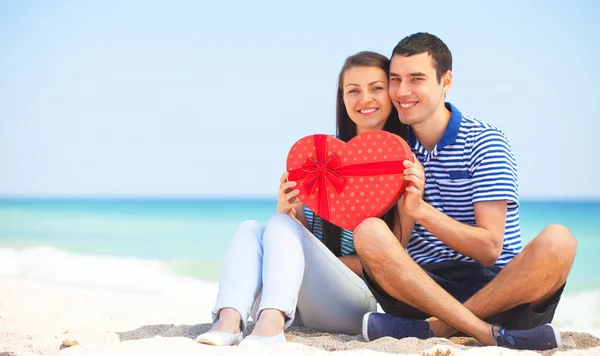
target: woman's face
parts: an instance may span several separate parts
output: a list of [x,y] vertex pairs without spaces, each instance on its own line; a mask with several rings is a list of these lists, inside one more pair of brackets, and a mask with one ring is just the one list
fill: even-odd
[[344,72],[342,86],[343,98],[346,110],[350,118],[357,126],[357,134],[368,131],[375,130],[382,130],[392,110],[392,104],[388,92],[388,80],[387,75],[382,69],[375,67],[358,66],[350,68]]

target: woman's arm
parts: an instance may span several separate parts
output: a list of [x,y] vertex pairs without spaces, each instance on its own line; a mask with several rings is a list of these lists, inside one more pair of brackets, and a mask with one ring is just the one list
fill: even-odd
[[280,179],[280,185],[278,194],[277,213],[282,213],[290,216],[298,221],[308,229],[308,225],[304,214],[303,203],[298,198],[299,190],[294,188],[298,184],[294,181],[288,181],[289,172],[284,172]]
[[359,258],[357,254],[350,254],[352,255],[348,255],[339,257],[340,261],[343,263],[350,269],[359,276],[363,277],[363,272],[362,265]]
[[397,223],[394,229],[394,233],[403,247],[406,248],[411,237],[415,222],[415,220],[403,211],[402,207],[404,199],[404,194],[399,200],[397,204],[398,210],[398,216]]
[[305,227],[308,229],[309,229],[308,223],[304,213],[304,205],[302,204],[295,208],[294,215],[293,217],[298,221]]

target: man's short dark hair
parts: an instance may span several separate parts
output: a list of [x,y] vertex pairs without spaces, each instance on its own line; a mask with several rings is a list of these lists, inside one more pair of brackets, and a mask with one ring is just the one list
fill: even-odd
[[448,70],[452,70],[452,56],[450,50],[442,40],[432,34],[419,32],[411,35],[404,38],[397,44],[393,50],[392,56],[397,55],[408,57],[416,54],[427,53],[432,57],[434,67],[436,71],[438,82],[440,82],[442,77]]

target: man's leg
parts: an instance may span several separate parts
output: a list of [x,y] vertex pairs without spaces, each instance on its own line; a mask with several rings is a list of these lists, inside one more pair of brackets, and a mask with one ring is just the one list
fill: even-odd
[[[510,309],[519,305],[532,303],[532,307],[543,304],[557,292],[565,282],[573,263],[577,246],[577,242],[568,229],[559,225],[549,225],[533,240],[487,285],[465,302],[464,306],[482,320]],[[447,337],[455,333],[457,329],[436,318],[429,318],[430,328],[436,336]]]
[[435,315],[457,329],[476,338],[485,345],[496,345],[491,325],[480,319],[431,279],[419,265],[414,262],[384,222],[380,219],[370,218],[362,222],[354,231],[354,244],[363,266],[369,277],[391,296],[431,315]]

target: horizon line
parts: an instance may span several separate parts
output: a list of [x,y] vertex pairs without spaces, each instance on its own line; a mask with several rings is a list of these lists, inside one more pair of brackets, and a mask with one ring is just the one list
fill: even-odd
[[[158,202],[214,202],[218,201],[245,202],[273,202],[277,200],[277,196],[244,196],[240,197],[232,196],[4,196],[0,195],[0,203],[15,202],[110,202],[147,202],[151,201]],[[520,202],[581,202],[600,203],[600,196],[584,197],[561,197],[557,196],[553,197],[544,197],[532,196],[519,198]]]

